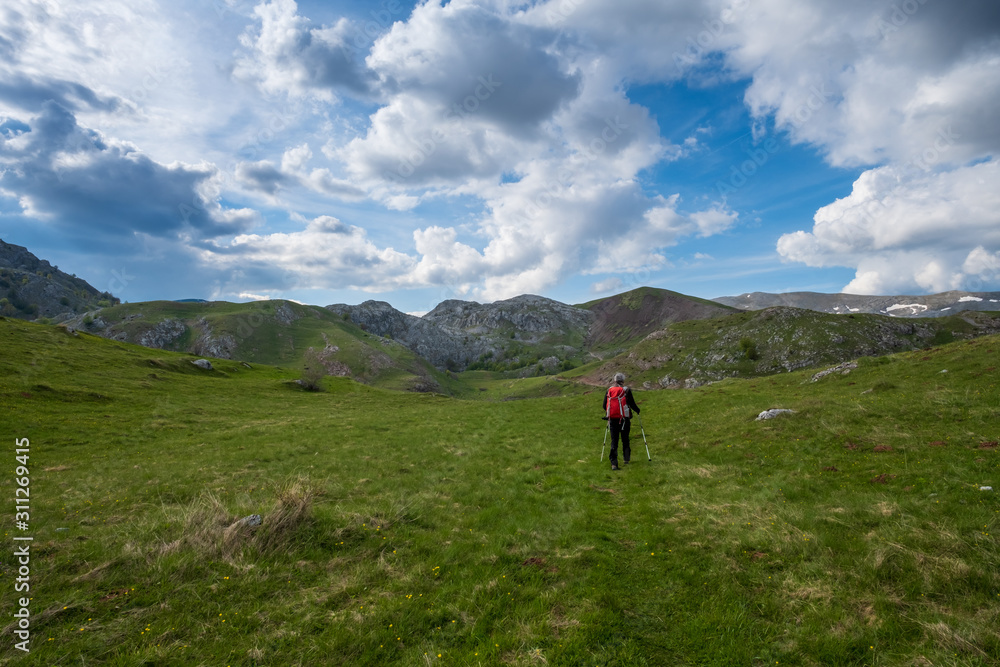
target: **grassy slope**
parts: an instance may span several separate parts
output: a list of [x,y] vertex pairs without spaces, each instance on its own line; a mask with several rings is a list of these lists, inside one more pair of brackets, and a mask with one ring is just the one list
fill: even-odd
[[[690,377],[703,381],[734,377],[755,377],[824,364],[833,364],[857,358],[926,347],[997,330],[1000,313],[982,312],[962,313],[946,317],[902,319],[873,314],[835,315],[793,308],[780,307],[759,311],[741,312],[723,317],[676,322],[644,339],[625,352],[581,375],[603,381],[622,370],[635,387],[649,381],[654,385],[667,374],[678,382]],[[744,343],[752,345],[753,357],[748,358]]]
[[[998,440],[997,336],[862,362],[857,371],[810,383],[811,370],[752,380],[729,380],[693,391],[638,392],[652,462],[646,460],[639,428],[633,439],[634,464],[614,475],[598,458],[603,434],[598,393],[518,401],[472,401],[379,390],[342,379],[327,379],[327,393],[306,393],[291,385],[292,372],[222,361],[209,373],[193,367],[187,357],[9,320],[0,322],[0,421],[9,441],[5,496],[13,497],[13,439],[31,439],[32,653],[25,658],[5,641],[0,660],[26,664],[315,665],[448,665],[939,664],[994,665],[1000,652],[1000,588],[997,495],[978,486],[1000,487],[1000,453],[986,444]],[[770,406],[796,409],[796,414],[758,423],[753,416]],[[256,531],[231,525],[252,512],[265,518]],[[7,557],[0,583],[7,601],[15,573]]]
[[[201,303],[160,301],[124,304],[101,310],[99,315],[112,324],[111,333],[124,332],[133,340],[156,323],[169,318],[184,322],[188,330],[171,347],[176,351],[190,351],[198,336],[204,333],[200,321],[206,321],[214,338],[229,337],[236,342],[233,358],[250,362],[301,368],[305,351],[311,346],[320,351],[329,343],[341,349],[329,358],[344,363],[363,381],[388,388],[405,389],[417,383],[424,385],[433,384],[440,375],[427,363],[402,345],[368,333],[324,308],[274,300],[245,303],[215,302]],[[298,318],[287,324],[281,321],[275,312],[283,304]]]

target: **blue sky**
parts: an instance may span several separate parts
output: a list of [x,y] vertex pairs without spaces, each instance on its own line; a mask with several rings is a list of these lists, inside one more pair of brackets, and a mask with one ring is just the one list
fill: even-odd
[[407,312],[425,312],[446,298],[491,301],[531,292],[574,304],[647,284],[709,299],[760,290],[899,294],[1000,290],[1000,121],[1000,9],[993,1],[605,0],[402,2],[111,1],[62,3],[8,0],[0,11],[0,235],[125,300],[289,298],[320,305],[380,298]]

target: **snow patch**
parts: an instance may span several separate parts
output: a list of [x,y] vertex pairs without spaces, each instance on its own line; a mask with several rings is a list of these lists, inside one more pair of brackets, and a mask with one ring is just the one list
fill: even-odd
[[895,304],[884,309],[888,312],[896,310],[910,309],[914,313],[918,312],[922,312],[928,310],[928,306],[923,304]]
[[984,300],[980,297],[970,296],[964,296],[959,299],[959,302],[980,302]]

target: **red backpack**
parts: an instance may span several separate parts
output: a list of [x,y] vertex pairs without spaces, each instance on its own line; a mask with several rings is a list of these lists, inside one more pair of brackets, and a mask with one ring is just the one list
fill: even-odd
[[628,388],[616,385],[609,388],[606,396],[607,404],[607,416],[611,419],[621,419],[630,417],[630,411],[627,402],[626,392]]

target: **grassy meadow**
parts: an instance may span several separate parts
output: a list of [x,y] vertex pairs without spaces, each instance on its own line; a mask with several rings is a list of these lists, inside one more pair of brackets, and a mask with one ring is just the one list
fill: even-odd
[[[605,424],[600,418],[601,391],[556,378],[497,380],[486,374],[458,374],[463,398],[391,391],[326,377],[323,392],[305,392],[295,370],[216,359],[210,372],[193,366],[189,355],[142,348],[50,326],[0,319],[0,430],[5,441],[4,497],[15,497],[15,440],[30,438],[30,529],[18,532],[9,501],[0,568],[5,611],[15,609],[14,536],[31,535],[30,654],[14,649],[12,613],[4,612],[0,664],[63,665],[970,665],[1000,665],[1000,389],[995,335],[887,357],[860,359],[856,370],[811,381],[818,368],[748,380],[728,380],[692,390],[636,392],[643,424],[633,424],[632,464],[615,473],[600,457]],[[754,420],[769,407],[796,410],[770,421]],[[256,528],[239,522],[253,513],[263,518]]]

